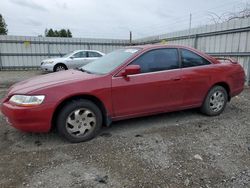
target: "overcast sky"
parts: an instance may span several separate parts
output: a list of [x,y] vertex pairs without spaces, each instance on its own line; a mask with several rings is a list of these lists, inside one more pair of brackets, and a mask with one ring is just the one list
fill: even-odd
[[209,13],[213,12],[220,15],[226,12],[238,11],[240,8],[245,6],[250,0],[174,0],[88,0],[0,0],[0,14],[2,14],[7,24],[10,35],[18,35],[33,36],[44,35],[45,28],[51,28],[55,29],[68,28],[72,31],[74,37],[87,37],[110,38],[128,38],[130,29],[133,33],[133,37],[137,38],[170,32],[182,29],[187,29],[189,26],[189,14],[192,13],[192,27],[211,23],[211,17],[209,17]]

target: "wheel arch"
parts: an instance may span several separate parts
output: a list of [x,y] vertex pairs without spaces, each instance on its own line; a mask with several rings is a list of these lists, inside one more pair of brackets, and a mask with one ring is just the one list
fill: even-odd
[[53,68],[54,73],[56,68],[58,65],[63,65],[66,69],[67,71],[68,69],[68,68],[65,63],[61,62],[59,62],[55,64]]
[[207,93],[214,87],[216,86],[220,86],[224,88],[227,92],[228,96],[228,101],[232,100],[231,99],[231,90],[229,84],[227,82],[221,81],[223,82],[219,82],[215,83],[212,85]]
[[88,100],[92,102],[96,105],[98,106],[101,111],[103,119],[103,122],[105,126],[109,126],[110,125],[112,121],[110,117],[108,115],[107,108],[106,110],[105,106],[101,100],[95,96],[86,94],[82,94],[84,95],[79,95],[71,96],[65,99],[59,104],[58,104],[53,113],[51,124],[51,129],[55,129],[56,119],[60,111],[63,107],[64,106],[68,103],[73,100],[83,99]]

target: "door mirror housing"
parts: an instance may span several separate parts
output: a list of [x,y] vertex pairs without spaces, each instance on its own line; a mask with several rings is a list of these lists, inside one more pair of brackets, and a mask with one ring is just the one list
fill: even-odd
[[74,56],[71,56],[70,59],[74,59]]
[[139,65],[129,65],[119,74],[124,77],[125,77],[129,75],[139,74],[141,71],[141,69]]

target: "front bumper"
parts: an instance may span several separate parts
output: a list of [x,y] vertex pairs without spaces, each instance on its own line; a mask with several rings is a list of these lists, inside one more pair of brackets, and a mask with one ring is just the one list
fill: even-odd
[[40,66],[43,71],[49,72],[53,72],[54,70],[54,64],[44,63],[42,64],[40,65],[42,66]]
[[52,117],[53,111],[53,105],[43,104],[40,105],[35,107],[22,107],[16,106],[8,102],[4,102],[1,106],[1,110],[4,116],[6,116],[9,124],[19,130],[27,132],[49,132],[51,128]]

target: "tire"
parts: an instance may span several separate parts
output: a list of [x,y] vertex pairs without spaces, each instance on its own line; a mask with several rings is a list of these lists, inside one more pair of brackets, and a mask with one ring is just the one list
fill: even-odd
[[67,69],[66,65],[62,64],[56,64],[54,67],[53,71],[55,72],[64,71],[62,70],[67,70]]
[[93,138],[98,134],[100,129],[101,129],[102,123],[102,114],[100,110],[95,104],[88,100],[82,99],[78,99],[80,100],[73,100],[67,103],[62,109],[59,113],[56,120],[56,127],[59,134],[67,140],[73,143],[75,143],[87,141]]
[[224,110],[226,106],[226,104],[228,100],[228,94],[225,88],[221,86],[213,86],[215,87],[211,88],[206,97],[201,108],[201,112],[209,116],[216,116],[221,114]]

